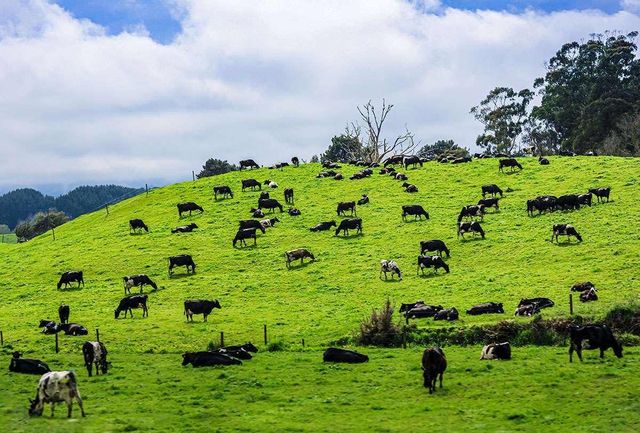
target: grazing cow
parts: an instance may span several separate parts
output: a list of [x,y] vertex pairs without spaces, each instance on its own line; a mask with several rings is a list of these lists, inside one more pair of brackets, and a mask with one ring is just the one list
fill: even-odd
[[255,190],[256,186],[257,187],[261,190],[262,186],[261,183],[254,179],[245,179],[241,181],[242,185],[242,191],[244,192],[246,188],[251,188],[251,190]]
[[[257,243],[256,228],[248,228],[246,229],[239,229],[236,234],[233,241],[234,248],[239,240],[242,244],[242,245],[246,246],[246,239],[254,239],[254,246]],[[261,228],[264,232],[264,229],[261,225]]]
[[368,356],[351,350],[330,347],[323,354],[323,362],[348,363],[361,363],[368,362],[369,360]]
[[241,365],[242,361],[224,353],[207,351],[201,352],[187,352],[182,355],[183,359],[182,363],[183,367],[191,363],[193,367],[198,367],[222,365]]
[[567,194],[569,195],[564,195],[557,198],[556,204],[556,208],[563,210],[571,210],[580,208],[580,202],[579,198],[577,194]]
[[264,212],[260,209],[256,208],[252,208],[250,211],[252,215],[252,217],[257,218],[262,218],[265,216]]
[[475,221],[469,222],[458,222],[458,238],[461,234],[464,240],[464,233],[470,232],[474,234],[477,233],[481,235],[482,239],[485,239],[485,233],[481,226],[479,222]]
[[301,261],[301,265],[304,264],[304,258],[309,258],[313,261],[315,261],[315,257],[312,253],[307,250],[303,248],[299,248],[294,250],[288,251],[284,253],[286,262],[287,269],[290,269],[292,261],[299,260]]
[[351,216],[357,215],[356,206],[356,202],[354,201],[350,201],[352,202],[342,202],[338,203],[337,208],[337,214],[338,216],[342,215],[346,215],[346,211],[350,211],[351,212]]
[[299,160],[299,158],[294,156],[294,157],[291,158],[291,162],[293,166],[298,167],[300,163]]
[[433,306],[435,305],[416,304],[414,307],[404,312],[406,322],[408,325],[409,319],[413,319],[434,317],[439,311],[443,310],[443,307],[441,305]]
[[130,233],[140,232],[138,231],[143,230],[148,233],[149,231],[148,226],[144,223],[142,219],[131,219],[130,221],[129,219]]
[[608,187],[604,188],[591,188],[587,191],[597,197],[598,202],[604,201],[605,197],[608,203],[609,200],[611,188],[612,187]]
[[550,163],[550,162],[547,158],[540,156],[538,160],[540,165],[549,165]]
[[144,285],[149,285],[155,290],[157,290],[157,284],[150,279],[146,274],[137,274],[139,275],[125,276],[123,278],[125,290],[125,293],[131,293],[131,287],[140,287],[140,293],[142,293]]
[[293,204],[294,202],[294,192],[293,188],[285,188],[284,193],[285,202],[288,204]]
[[580,205],[586,205],[590,207],[591,207],[592,203],[592,195],[591,193],[588,193],[584,194],[578,195],[578,201]]
[[188,211],[189,212],[189,216],[191,216],[193,211],[199,211],[200,213],[204,212],[204,209],[200,206],[193,202],[186,202],[184,203],[179,203],[177,206],[180,219],[182,216],[182,214]]
[[266,230],[267,228],[274,227],[277,222],[281,222],[280,221],[277,217],[272,218],[263,220],[260,221],[260,223],[261,227]]
[[336,221],[330,221],[328,222],[322,222],[310,228],[310,231],[314,232],[330,230],[331,227],[336,227]]
[[404,182],[402,185],[403,188],[405,188],[405,192],[409,193],[413,193],[418,192],[418,188],[415,185]]
[[270,195],[268,191],[262,191],[260,194],[259,199],[269,199],[270,197]]
[[248,159],[246,160],[242,160],[239,162],[240,166],[239,169],[241,170],[244,168],[250,168],[248,169],[256,168],[256,169],[260,168],[258,164],[252,159]]
[[11,372],[27,374],[36,374],[41,375],[47,373],[51,371],[47,364],[39,360],[35,359],[26,359],[22,358],[22,353],[15,351],[17,352],[13,352],[12,357],[10,361],[9,370]]
[[581,292],[595,288],[595,286],[592,282],[588,281],[584,282],[576,283],[571,287],[571,291]]
[[57,289],[60,289],[64,283],[65,289],[73,282],[78,282],[78,289],[82,283],[83,288],[84,286],[83,271],[67,271],[62,274],[59,281],[57,285]]
[[144,294],[142,295],[135,295],[123,298],[121,300],[118,306],[114,311],[115,315],[115,319],[118,319],[121,312],[124,311],[124,318],[126,318],[128,311],[133,319],[132,309],[137,308],[141,308],[143,311],[143,317],[148,317],[148,310],[147,303],[148,295]]
[[556,209],[558,198],[554,196],[540,196],[532,200],[527,200],[527,211],[529,216],[533,216],[535,209],[540,214],[545,211],[552,211]]
[[44,404],[51,403],[51,417],[53,417],[56,403],[66,402],[68,411],[67,416],[69,419],[72,414],[73,399],[76,399],[81,411],[82,417],[85,417],[82,400],[77,385],[77,380],[74,371],[56,371],[43,374],[39,381],[36,396],[34,400],[30,400],[29,416],[41,416],[44,409]]
[[352,218],[350,219],[346,219],[342,220],[338,226],[335,231],[335,236],[337,236],[341,230],[343,231],[343,235],[348,236],[349,234],[349,230],[356,230],[356,234],[362,234],[362,218]]
[[511,360],[511,347],[509,342],[503,342],[501,343],[495,343],[489,344],[484,346],[481,353],[481,360],[493,360],[497,359],[502,360]]
[[58,311],[60,323],[65,324],[69,322],[70,308],[69,306],[63,303],[61,303],[60,307],[59,305]]
[[386,159],[383,165],[385,167],[395,164],[402,164],[405,157],[405,155],[395,155]]
[[581,302],[587,302],[594,301],[598,300],[597,290],[595,288],[591,288],[580,293],[579,297]]
[[577,326],[573,325],[569,327],[570,344],[569,355],[571,363],[573,360],[573,353],[575,350],[581,362],[582,360],[582,348],[589,350],[600,349],[600,358],[604,358],[604,351],[609,348],[613,348],[614,354],[619,358],[623,357],[621,344],[617,341],[609,327],[605,325],[595,325]]
[[178,233],[186,233],[190,232],[199,227],[194,223],[190,223],[190,224],[185,226],[181,226],[171,230],[172,235],[173,234]]
[[249,229],[251,228],[260,230],[264,233],[266,233],[265,228],[259,220],[240,220],[239,223],[239,229]]
[[490,198],[484,198],[479,200],[477,204],[478,206],[482,206],[484,209],[492,207],[494,207],[498,212],[499,208],[499,202],[500,198],[494,197]]
[[301,215],[301,211],[298,209],[294,207],[290,207],[287,212],[291,216],[299,216]]
[[421,220],[422,216],[425,216],[426,219],[429,219],[429,215],[427,211],[420,205],[402,205],[402,217],[403,221],[407,221],[406,220],[407,215],[413,215],[415,220],[419,218]]
[[427,241],[420,241],[421,255],[428,251],[437,251],[440,256],[442,256],[443,251],[447,257],[450,257],[450,252],[445,243],[441,240],[431,240]]
[[443,268],[447,274],[450,272],[449,267],[439,255],[437,256],[419,255],[417,261],[417,275],[421,270],[424,276],[424,268],[433,268],[435,274],[439,268]]
[[447,367],[447,363],[445,355],[442,349],[438,347],[425,349],[422,358],[422,366],[424,383],[424,387],[429,389],[430,394],[436,391],[436,380],[439,375],[440,387],[442,389],[443,375]]
[[387,277],[387,273],[391,273],[393,280],[394,274],[398,275],[399,279],[402,280],[402,274],[396,262],[392,260],[381,260],[380,265],[380,280],[383,273],[386,281]]
[[473,306],[465,312],[469,315],[494,314],[500,314],[504,313],[503,305],[502,303],[488,302]]
[[210,300],[186,300],[184,303],[184,313],[186,316],[187,321],[193,321],[193,314],[203,314],[203,321],[207,323],[207,318],[214,308],[221,309],[221,305],[217,299],[212,301]]
[[414,169],[419,163],[420,167],[423,167],[423,163],[421,159],[417,156],[413,155],[414,156],[407,156],[403,158],[403,165],[406,171],[408,169],[409,165],[412,165]]
[[485,194],[490,194],[492,197],[500,193],[500,197],[503,197],[503,191],[495,184],[487,184],[489,185],[484,185],[480,188],[482,189],[482,194],[483,198],[487,195]]
[[363,194],[361,198],[357,201],[357,205],[361,206],[362,205],[366,204],[370,202],[368,195],[364,194]]
[[183,255],[172,256],[168,258],[169,260],[169,266],[168,271],[171,276],[173,273],[173,268],[177,266],[185,266],[187,273],[195,273],[196,264],[193,262],[192,256],[183,254]]
[[88,335],[88,331],[87,328],[79,324],[71,323],[67,323],[65,324],[59,324],[58,326],[59,330],[64,331],[66,335],[77,336],[84,335]]
[[503,159],[499,160],[499,171],[503,171],[504,166],[505,167],[510,167],[513,172],[516,166],[518,168],[521,170],[523,168],[519,162],[514,158],[506,158],[508,159]]
[[222,198],[226,198],[229,197],[233,198],[233,193],[230,187],[225,185],[226,186],[214,186],[213,190],[214,192],[214,199],[217,200],[218,194],[222,195]]
[[440,320],[453,321],[458,320],[459,316],[458,310],[454,307],[450,308],[452,309],[443,309],[437,312],[436,313],[433,317],[434,321]]
[[276,208],[278,208],[282,213],[283,211],[283,206],[275,199],[260,199],[258,203],[258,208],[261,209],[265,208],[270,210],[268,211],[272,212]]
[[105,345],[101,342],[94,342],[86,341],[82,347],[83,357],[84,355],[85,367],[87,368],[88,374],[91,378],[93,367],[95,364],[96,375],[99,375],[100,370],[104,374],[106,374],[108,370],[107,351]]
[[567,241],[570,241],[570,237],[573,236],[580,242],[583,240],[581,236],[572,225],[568,224],[555,224],[553,225],[551,241],[552,243],[555,237],[556,244],[558,242],[558,238],[560,235],[567,236]]
[[460,212],[458,218],[458,224],[464,218],[470,218],[479,217],[482,221],[485,213],[484,205],[480,204],[478,205],[468,205],[463,207]]

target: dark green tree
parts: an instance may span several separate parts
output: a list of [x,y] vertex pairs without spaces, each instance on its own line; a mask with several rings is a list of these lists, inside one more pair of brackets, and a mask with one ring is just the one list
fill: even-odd
[[428,144],[421,147],[416,154],[421,157],[426,158],[437,158],[443,155],[451,155],[455,157],[465,157],[469,156],[468,149],[459,146],[452,140],[443,140],[441,139],[432,144]]
[[17,237],[23,239],[28,240],[33,238],[65,223],[70,219],[65,213],[54,209],[49,209],[48,211],[36,213],[32,218],[27,221],[22,222],[17,225],[15,231]]
[[342,134],[338,136],[334,136],[331,140],[331,144],[327,150],[320,157],[322,162],[329,161],[347,161],[353,159],[360,159],[364,157],[364,150],[361,142],[358,136],[346,134]]
[[197,178],[202,178],[222,174],[233,171],[237,170],[238,168],[236,165],[228,163],[226,160],[222,160],[214,158],[209,158],[205,163],[202,168],[201,172],[196,175]]

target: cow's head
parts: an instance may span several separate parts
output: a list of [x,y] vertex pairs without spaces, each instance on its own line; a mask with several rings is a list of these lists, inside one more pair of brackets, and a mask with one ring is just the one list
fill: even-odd
[[33,400],[29,399],[30,404],[29,411],[29,415],[32,416],[41,416],[43,411],[44,406],[40,401],[39,397],[35,397],[37,398]]
[[120,311],[121,310],[117,309],[114,311],[115,319],[118,319],[119,317]]
[[192,362],[193,358],[193,354],[189,353],[185,353],[181,356],[183,357],[182,365],[185,366]]
[[431,376],[427,368],[426,370],[423,365],[422,369],[423,371],[423,386],[430,389],[431,383],[432,381]]
[[247,342],[241,346],[243,349],[249,352],[257,353],[258,352],[258,348],[253,344],[251,342]]
[[221,306],[218,300],[217,299],[213,301],[213,307],[216,308],[221,309]]
[[614,341],[612,345],[612,348],[616,357],[621,358],[623,357],[623,349],[621,344],[614,338]]

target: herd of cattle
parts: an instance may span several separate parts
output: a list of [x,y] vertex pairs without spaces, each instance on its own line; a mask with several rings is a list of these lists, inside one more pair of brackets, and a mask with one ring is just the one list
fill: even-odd
[[[71,417],[73,400],[77,401],[83,416],[85,415],[75,373],[71,371],[51,372],[46,363],[36,359],[26,359],[18,352],[14,352],[9,371],[41,375],[35,400],[31,400],[30,415],[42,415],[44,403],[51,403],[52,417],[55,403],[66,402]],[[457,218],[457,237],[470,233],[485,238],[485,232],[480,224],[490,208],[500,209],[499,202],[505,193],[497,184],[481,186],[482,198],[476,203],[463,206]],[[612,348],[616,356],[622,357],[622,348],[607,326],[589,325],[584,327],[570,326],[570,362],[575,351],[582,361],[582,349],[600,349],[601,358],[607,348]],[[592,194],[600,201],[609,201],[611,188],[590,188],[586,194],[573,194],[562,196],[540,196],[526,202],[528,214],[578,209],[582,206],[592,206]],[[182,364],[197,367],[215,365],[236,365],[250,359],[258,350],[252,343],[239,346],[228,346],[206,351],[184,353]],[[142,309],[142,317],[148,316],[148,295],[142,292],[145,285],[157,290],[158,285],[145,274],[123,276],[125,298],[121,299],[114,312],[115,318],[133,316],[132,309]],[[363,229],[362,218],[357,218],[357,207],[370,203],[369,195],[363,195],[358,201],[338,202],[336,213],[338,217],[345,217],[338,223],[334,220],[321,222],[309,229],[313,232],[327,231],[335,227],[335,235],[342,233],[347,237],[353,229],[356,235],[361,235]],[[444,258],[450,258],[450,251],[445,242],[439,239],[420,241],[420,253],[417,258],[417,274],[430,267],[435,274],[440,269],[450,274],[450,269]],[[430,318],[449,321],[459,320],[459,312],[455,307],[444,308],[440,305],[427,305],[423,300],[402,305],[399,310],[408,324],[409,319]],[[438,347],[425,349],[422,359],[424,386],[435,392],[437,377],[441,387],[447,363],[444,351]],[[264,212],[284,211],[284,206],[261,187],[265,185],[272,189],[278,188],[278,184],[271,180],[244,179],[241,183],[243,191],[257,188],[261,191],[257,206],[250,211],[254,218],[264,218]],[[88,375],[106,374],[110,366],[105,345],[98,341],[88,341],[81,347]],[[396,172],[393,165],[401,164],[405,168],[422,166],[424,161],[414,156],[395,156],[386,160],[378,173],[403,182],[401,187],[409,193],[418,191],[417,186],[407,183],[407,174]],[[60,322],[41,320],[40,326],[45,334],[55,334],[62,331],[71,336],[88,335],[85,326],[69,322],[70,306],[63,304],[58,309]],[[232,242],[235,248],[238,243],[246,247],[246,239],[252,239],[256,244],[257,230],[263,233],[281,221],[276,217],[260,220],[240,220],[238,230]],[[184,313],[187,321],[193,321],[193,314],[202,314],[205,322],[214,309],[222,308],[219,300],[197,300],[184,301]],[[368,356],[349,350],[329,347],[322,356],[325,362],[361,363],[369,360]],[[555,303],[547,298],[521,299],[515,311],[515,315],[532,316],[544,308],[552,307]],[[511,359],[511,345],[507,342],[488,344],[482,350],[481,359]],[[188,273],[195,273],[196,265],[191,255],[183,254],[168,257],[168,271],[171,276],[175,267],[185,267]],[[504,314],[503,303],[485,302],[466,309],[467,315]],[[580,292],[580,300],[584,302],[598,300],[597,291],[592,282],[576,283],[570,290]],[[83,271],[68,271],[61,275],[56,288],[68,287],[73,283],[84,287]],[[402,221],[413,215],[415,220],[429,219],[429,213],[419,204],[402,205]],[[293,261],[315,260],[315,256],[307,249],[297,248],[284,253],[287,269]],[[395,260],[380,261],[380,276],[402,279],[403,274]],[[573,236],[582,242],[582,238],[571,224],[554,224],[552,240],[560,235]],[[342,174],[333,170],[341,168],[338,163],[325,163],[317,178],[345,179]],[[177,204],[179,218],[187,213],[204,212],[204,208],[192,201]],[[365,164],[360,161],[350,161],[351,164],[367,166],[352,176],[352,180],[362,179],[373,175],[373,169],[380,164]],[[227,185],[214,186],[214,200],[233,198],[233,190]],[[140,219],[131,219],[129,223],[130,233],[149,232],[149,227]],[[506,168],[523,170],[522,166],[514,157],[499,160],[499,170]],[[172,233],[187,233],[199,228],[194,222],[171,230]],[[294,205],[294,190],[287,187],[284,191],[285,204]],[[254,160],[240,161],[240,169],[260,168]],[[301,215],[298,209],[290,207],[288,211],[291,216]],[[133,287],[141,289],[139,294],[130,294]],[[299,166],[299,158],[292,158],[292,165]],[[548,165],[548,160],[540,157],[539,164]],[[271,168],[281,168],[290,164],[280,163]]]

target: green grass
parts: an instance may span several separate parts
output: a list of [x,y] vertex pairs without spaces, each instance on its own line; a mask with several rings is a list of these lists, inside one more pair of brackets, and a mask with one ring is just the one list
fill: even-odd
[[[406,173],[421,192],[405,194],[396,180],[380,175],[357,181],[314,178],[321,169],[318,165],[235,173],[157,189],[109,207],[109,215],[102,211],[81,217],[56,229],[55,242],[49,233],[22,245],[0,244],[4,260],[0,272],[0,325],[7,343],[31,356],[52,360],[53,338],[38,333],[38,319],[55,318],[59,302],[71,304],[71,320],[101,332],[122,382],[140,383],[140,389],[127,385],[82,426],[100,431],[131,403],[163,406],[153,417],[138,421],[179,429],[178,410],[194,418],[193,425],[206,425],[207,412],[231,414],[244,408],[231,396],[210,405],[187,387],[185,407],[170,410],[154,395],[147,396],[141,385],[153,387],[162,366],[176,373],[178,381],[198,385],[200,375],[211,375],[216,385],[219,373],[178,369],[181,350],[202,350],[224,330],[226,343],[262,340],[262,324],[268,324],[270,340],[284,343],[291,350],[299,349],[301,339],[319,353],[308,355],[289,352],[261,355],[274,362],[261,368],[273,374],[274,393],[299,400],[299,419],[292,417],[289,425],[278,426],[257,411],[225,417],[225,429],[242,429],[234,421],[254,430],[312,429],[329,430],[334,406],[306,401],[305,395],[330,393],[320,381],[308,390],[288,387],[275,377],[307,383],[307,367],[332,383],[339,378],[346,388],[375,382],[370,391],[338,411],[347,423],[357,420],[368,429],[394,429],[403,425],[403,418],[424,412],[431,404],[419,386],[419,352],[394,371],[407,391],[401,395],[374,358],[367,377],[311,362],[329,342],[352,336],[360,320],[389,298],[396,304],[421,300],[463,310],[478,302],[502,301],[508,314],[473,317],[462,314],[459,326],[487,323],[509,318],[521,297],[544,296],[555,300],[556,306],[544,312],[545,317],[567,317],[569,287],[577,281],[590,280],[600,289],[598,302],[575,305],[578,314],[600,317],[615,305],[639,302],[640,235],[636,228],[640,215],[640,160],[604,157],[552,158],[550,166],[539,166],[535,159],[523,159],[524,171],[511,174],[498,173],[496,160],[482,160],[460,165],[429,164]],[[240,178],[274,179],[281,187],[271,193],[281,201],[284,187],[293,187],[301,217],[277,214],[282,222],[259,237],[257,247],[233,248],[231,244],[239,219],[249,219],[249,209],[257,204],[258,192],[240,192]],[[501,202],[501,212],[485,216],[486,240],[457,240],[455,219],[461,207],[479,200],[481,184],[494,183],[513,190]],[[561,212],[530,218],[526,215],[525,200],[538,195],[580,192],[594,186],[612,186],[612,202],[572,212]],[[556,385],[545,389],[524,381],[525,387],[539,390],[538,398],[551,399],[556,393],[572,396],[563,409],[586,415],[589,401],[573,379],[563,379],[553,369],[567,369],[565,358],[552,358],[546,349],[524,349]],[[149,317],[114,320],[113,311],[123,294],[121,276],[146,272],[161,288],[149,294]],[[364,236],[335,237],[332,232],[310,233],[308,227],[334,218],[337,201],[356,200],[364,193],[370,194],[371,204],[357,208],[364,225]],[[464,414],[471,390],[466,387],[449,389],[437,398],[451,423],[486,425],[488,430],[498,430],[508,421],[491,419],[491,411]],[[415,266],[420,240],[443,239],[451,249],[450,274],[418,277]],[[219,298],[223,308],[214,312],[207,323],[185,324],[182,303],[187,298]],[[451,365],[463,385],[476,380],[478,350],[451,348]],[[533,402],[518,404],[503,396],[494,405],[507,412],[525,411],[523,420],[506,424],[512,430],[529,428],[544,421],[545,413],[535,414]],[[549,242],[552,223],[572,222],[585,239],[582,244],[558,245]],[[196,275],[185,277],[180,269],[171,280],[167,275],[167,256],[189,252],[198,265]],[[80,339],[61,336],[60,367],[80,369]],[[79,268],[85,271],[86,287],[80,290],[55,290],[60,271]],[[310,248],[318,260],[303,267],[285,268],[283,251],[300,247]],[[378,279],[380,259],[395,259],[406,275],[402,282]],[[428,221],[402,223],[400,205],[421,203],[432,216]],[[204,214],[178,219],[176,203],[193,200],[205,207]],[[20,378],[10,382],[11,395],[32,394],[35,381]],[[141,218],[151,227],[151,234],[129,236],[128,219]],[[213,201],[212,186],[226,183],[234,189],[235,199]],[[193,221],[201,227],[192,234],[171,235],[170,228]],[[250,387],[237,384],[221,388],[235,391],[239,400],[254,398]],[[92,383],[113,378],[82,380],[95,402],[100,400],[101,388],[91,391]],[[381,359],[405,358],[401,350],[376,351]],[[525,369],[506,373],[509,384],[524,380]],[[620,397],[604,401],[621,412],[628,409]],[[278,406],[268,401],[250,406],[263,408],[272,417]],[[595,363],[593,375],[578,378],[586,383],[606,373]],[[392,410],[399,401],[419,405],[405,411]],[[7,408],[12,417],[24,416],[21,404]],[[379,411],[363,406],[371,397],[384,409]],[[418,327],[449,326],[422,320]],[[251,376],[252,366],[232,370]],[[341,169],[347,177],[358,169],[346,166]],[[521,369],[520,361],[513,361],[508,368]],[[441,417],[434,406],[428,417]],[[455,364],[471,366],[469,373]],[[555,420],[565,421],[558,411]]]
[[17,238],[14,232],[9,234],[4,234],[0,235],[0,243],[4,243],[13,244],[17,243]]

